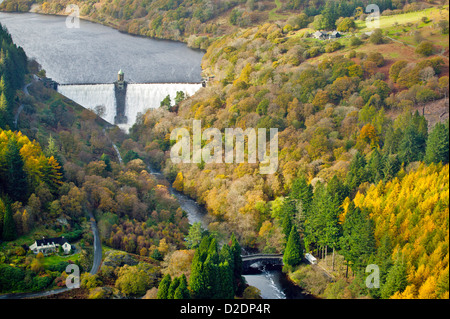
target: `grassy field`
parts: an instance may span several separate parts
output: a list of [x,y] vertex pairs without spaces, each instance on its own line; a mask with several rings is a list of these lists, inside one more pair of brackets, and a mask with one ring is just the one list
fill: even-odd
[[80,254],[78,253],[70,255],[66,256],[64,256],[54,255],[46,257],[43,258],[43,266],[46,268],[53,265],[57,265],[61,262],[63,261],[67,261],[71,260],[73,262],[79,260]]
[[[449,15],[448,6],[446,6],[441,9],[437,8],[430,8],[420,11],[388,16],[382,16],[380,19],[380,28],[383,29],[385,35],[406,45],[415,47],[423,40],[428,40],[440,47],[439,50],[443,50],[448,49],[449,43],[448,36],[441,33],[438,24],[439,21],[444,20],[449,20]],[[371,31],[367,27],[365,21],[357,21],[356,24],[360,32]],[[391,52],[391,58],[398,58],[400,55]],[[422,21],[424,17],[428,18],[428,21]]]
[[[389,28],[394,26],[405,25],[409,23],[416,23],[418,22],[424,24],[420,21],[424,17],[426,17],[434,22],[438,22],[440,20],[447,19],[448,21],[449,15],[448,6],[444,6],[443,9],[435,8],[429,8],[424,10],[395,15],[389,16],[381,16],[379,21],[381,29]],[[357,26],[361,32],[365,32],[370,30],[366,25],[366,21],[356,21]]]
[[268,14],[269,14],[269,20],[272,21],[278,20],[286,18],[286,14],[281,14],[277,12],[280,8],[281,9],[282,4],[280,0],[275,0],[276,8],[272,9]]

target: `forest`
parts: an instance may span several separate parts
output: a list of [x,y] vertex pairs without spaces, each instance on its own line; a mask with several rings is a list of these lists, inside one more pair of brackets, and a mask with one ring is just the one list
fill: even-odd
[[[45,234],[72,236],[82,249],[69,260],[87,270],[91,261],[93,237],[89,230],[88,212],[94,213],[106,253],[98,275],[82,275],[83,298],[142,297],[152,299],[223,298],[258,298],[258,292],[244,282],[240,264],[241,248],[264,253],[283,253],[284,271],[293,282],[321,298],[448,299],[449,121],[435,110],[448,107],[448,5],[431,1],[375,0],[382,13],[383,27],[366,33],[364,1],[279,1],[279,7],[272,1],[144,1],[111,0],[80,2],[81,16],[130,33],[181,41],[206,51],[202,64],[203,75],[213,77],[196,95],[177,101],[175,107],[150,110],[139,118],[128,135],[35,81],[30,87],[30,97],[20,90],[41,69],[36,61],[27,59],[22,49],[15,46],[6,30],[1,28],[0,99],[0,239],[0,278],[15,278],[0,281],[0,292],[37,291],[64,284],[66,262],[49,264],[46,257],[32,255],[20,249],[22,244]],[[279,164],[276,174],[260,175],[257,164],[173,164],[169,157],[171,131],[182,126],[192,133],[192,119],[201,120],[203,127],[225,128],[278,128]],[[207,231],[190,222],[169,190],[170,186],[203,204],[212,220]],[[67,1],[6,0],[0,6],[5,11],[28,11],[32,4],[39,4],[40,13],[63,13]],[[335,279],[332,283],[319,280],[303,257],[305,253],[312,253]],[[380,272],[380,288],[369,289],[365,282],[367,265],[378,265]],[[345,36],[325,41],[309,36],[316,30],[340,30]],[[172,185],[161,183],[148,172],[148,164],[162,171]],[[12,113],[20,104],[24,104],[19,131],[14,131]],[[120,164],[111,144],[117,144],[125,162]],[[394,23],[385,22],[388,17],[397,17]]]
[[[189,225],[185,213],[181,211],[177,202],[169,193],[167,185],[160,185],[148,172],[143,160],[125,152],[123,166],[119,161],[110,140],[112,138],[126,146],[126,135],[99,118],[93,112],[84,109],[33,79],[33,75],[39,73],[40,68],[36,61],[28,60],[22,49],[15,46],[7,30],[1,27],[1,95],[6,104],[2,111],[0,130],[0,289],[2,293],[42,290],[65,285],[66,265],[76,263],[84,272],[91,268],[93,239],[89,223],[89,212],[94,212],[103,243],[114,249],[123,250],[147,259],[147,264],[159,264],[166,254],[178,248],[184,248],[184,238],[187,234]],[[78,248],[69,257],[35,255],[25,248],[41,237],[64,236]],[[14,127],[13,116],[19,105],[24,105],[18,123],[20,130],[10,130]],[[83,280],[90,288],[99,280],[88,277]],[[29,87],[30,96],[23,93],[22,88],[25,82],[32,83]]]
[[[448,80],[448,57],[438,55],[438,44],[431,44],[432,52],[423,51],[426,41],[417,36],[416,46],[401,58],[390,54],[403,46],[389,39],[387,30],[376,30],[370,35],[353,33],[348,37],[331,42],[312,39],[304,36],[286,21],[284,25],[269,22],[226,35],[210,44],[201,65],[205,74],[214,75],[214,81],[194,96],[180,103],[177,112],[161,110],[147,112],[131,130],[131,137],[144,146],[155,166],[160,167],[173,182],[174,187],[204,204],[216,221],[211,227],[220,234],[235,231],[242,245],[267,253],[280,252],[285,253],[285,270],[295,275],[305,250],[325,260],[328,254],[334,256],[329,270],[335,270],[334,259],[339,256],[345,259],[345,270],[339,288],[352,298],[367,296],[374,298],[425,298],[425,291],[444,287],[448,276],[448,249],[444,243],[448,237],[448,205],[445,194],[449,184],[442,177],[434,190],[442,189],[444,193],[434,196],[428,211],[414,205],[394,208],[386,202],[393,200],[378,195],[377,201],[389,207],[392,214],[403,212],[403,220],[391,221],[391,227],[411,218],[410,228],[432,211],[441,216],[439,236],[430,228],[429,238],[435,245],[424,254],[413,253],[408,240],[398,241],[398,233],[386,231],[386,223],[376,219],[372,207],[359,207],[357,200],[367,195],[373,185],[382,188],[395,182],[400,183],[427,165],[439,175],[445,176],[448,169],[448,120],[441,123],[430,123],[425,116],[428,107],[437,101],[447,102]],[[253,128],[279,128],[279,169],[276,174],[266,176],[258,174],[258,164],[173,164],[166,156],[170,146],[168,138],[172,129],[182,127],[192,130],[192,119],[201,120],[203,126],[224,129],[228,127]],[[404,267],[402,285],[374,291],[365,288],[363,280],[365,266],[375,261],[382,269],[381,285],[391,285],[400,264]],[[442,271],[431,276],[429,267],[423,280],[412,284],[415,271],[423,272],[425,267],[420,260],[434,254],[442,263]],[[443,40],[447,31],[435,22],[433,31]],[[332,294],[333,284],[320,291],[323,295],[344,297],[344,293]],[[445,289],[431,296],[445,299],[449,292]],[[415,25],[416,33],[424,32],[425,22]],[[445,8],[440,16],[443,20],[449,12]]]

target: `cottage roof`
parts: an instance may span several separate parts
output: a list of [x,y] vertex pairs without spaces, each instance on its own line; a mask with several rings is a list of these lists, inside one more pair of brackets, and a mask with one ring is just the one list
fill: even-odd
[[51,243],[62,245],[65,243],[68,243],[68,241],[66,238],[62,237],[56,237],[54,238],[44,238],[40,240],[36,240],[36,242],[37,246],[46,245],[53,244]]

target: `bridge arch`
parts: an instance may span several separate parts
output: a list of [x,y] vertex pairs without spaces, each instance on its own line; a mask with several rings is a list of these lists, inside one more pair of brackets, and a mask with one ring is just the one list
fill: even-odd
[[243,272],[245,272],[251,269],[253,265],[258,263],[261,265],[282,266],[283,266],[283,255],[281,254],[254,254],[252,255],[247,255],[241,256],[242,260],[242,264]]

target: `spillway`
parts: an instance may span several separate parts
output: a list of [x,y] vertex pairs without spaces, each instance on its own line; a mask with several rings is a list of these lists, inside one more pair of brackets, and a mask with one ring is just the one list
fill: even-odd
[[95,107],[100,105],[104,106],[105,113],[99,114],[104,120],[114,125],[114,118],[116,114],[116,102],[115,97],[114,84],[94,84],[92,85],[58,85],[58,92],[84,107],[91,110],[95,111]]
[[[128,122],[117,125],[126,131],[136,122],[136,118],[139,113],[144,114],[148,109],[160,107],[161,101],[169,94],[171,101],[171,105],[174,105],[174,101],[178,91],[184,92],[185,97],[192,96],[202,87],[202,83],[144,83],[140,84],[128,83],[126,87],[124,112]],[[103,119],[112,124],[116,124],[115,119],[118,108],[115,91],[116,89],[114,84],[79,85],[58,85],[58,92],[84,107],[94,111],[96,106],[103,105],[105,110],[104,114],[99,114]]]
[[178,91],[183,91],[186,97],[195,94],[202,86],[201,84],[185,83],[153,83],[151,84],[128,84],[125,103],[125,114],[128,119],[127,125],[132,126],[136,121],[137,113],[144,113],[151,108],[159,108],[162,100],[168,95],[170,95],[171,105],[174,105],[175,98]]

